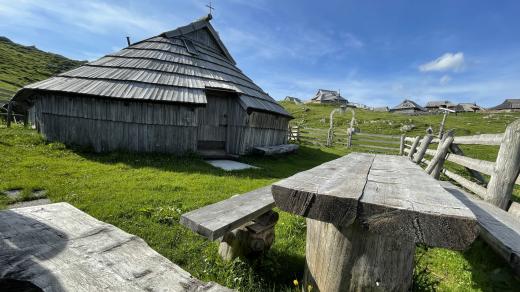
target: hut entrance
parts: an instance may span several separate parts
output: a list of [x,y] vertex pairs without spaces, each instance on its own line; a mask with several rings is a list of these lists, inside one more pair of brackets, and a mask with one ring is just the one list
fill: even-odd
[[207,100],[207,104],[200,114],[199,117],[198,136],[197,149],[200,154],[204,156],[215,156],[226,155],[226,143],[228,123],[228,119],[229,103],[232,96],[229,96],[229,93],[208,91],[206,94]]

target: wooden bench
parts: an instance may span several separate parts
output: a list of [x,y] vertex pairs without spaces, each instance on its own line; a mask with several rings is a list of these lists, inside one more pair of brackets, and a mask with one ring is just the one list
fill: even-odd
[[[520,204],[511,201],[512,192],[515,184],[520,185],[519,173],[520,169],[520,119],[507,126],[505,133],[499,134],[486,134],[470,136],[453,137],[452,133],[448,132],[438,141],[437,150],[428,149],[432,140],[427,137],[405,138],[405,142],[412,142],[412,145],[405,145],[405,153],[417,163],[422,163],[426,166],[425,171],[439,180],[441,173],[473,194],[467,192],[449,182],[443,182],[444,188],[464,201],[468,207],[474,211],[483,232],[481,237],[500,255],[508,262],[516,273],[520,276]],[[464,156],[458,145],[493,145],[500,146],[496,162],[485,161]],[[475,179],[475,182],[443,167],[446,160],[465,167]],[[490,176],[489,183],[485,181],[481,173]],[[431,160],[426,159],[425,156],[431,156]]]
[[253,254],[260,254],[268,250],[274,241],[274,226],[278,219],[278,214],[271,210],[274,206],[274,201],[271,192],[271,185],[240,195],[234,196],[228,199],[201,208],[184,214],[180,217],[180,223],[197,233],[211,240],[220,240],[219,254],[225,259],[229,260],[239,256],[247,256]]
[[149,247],[142,239],[96,219],[66,203],[51,204],[0,211],[0,291],[20,291],[15,287],[28,282],[44,291],[191,291],[233,291],[214,283],[206,283],[194,278],[188,273]]

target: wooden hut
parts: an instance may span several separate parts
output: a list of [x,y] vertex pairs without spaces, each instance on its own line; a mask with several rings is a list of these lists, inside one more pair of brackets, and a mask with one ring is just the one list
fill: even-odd
[[460,112],[479,112],[485,110],[485,109],[475,103],[460,103],[455,107],[455,111]]
[[46,139],[60,141],[65,143],[92,147],[97,151],[111,151],[119,149],[136,152],[155,152],[174,153],[197,152],[204,154],[226,154],[240,155],[249,153],[257,146],[272,146],[286,143],[288,123],[291,117],[288,112],[241,71],[210,23],[211,15],[192,23],[130,45],[122,50],[46,80],[26,86],[13,97],[12,101],[17,112],[31,108],[35,113],[36,126]]
[[339,92],[330,90],[319,89],[316,94],[311,100],[311,103],[330,104],[347,104],[348,100],[341,96]]
[[431,101],[426,104],[426,107],[425,107],[427,111],[434,112],[439,111],[440,108],[455,110],[455,109],[457,105],[456,104],[451,102],[451,101],[446,100],[444,101]]
[[520,99],[506,99],[503,103],[492,108],[490,108],[490,110],[509,111],[520,111]]
[[426,109],[422,107],[413,101],[408,99],[405,99],[405,100],[395,107],[391,109],[390,108],[390,112],[400,113],[407,114],[423,113],[426,112]]

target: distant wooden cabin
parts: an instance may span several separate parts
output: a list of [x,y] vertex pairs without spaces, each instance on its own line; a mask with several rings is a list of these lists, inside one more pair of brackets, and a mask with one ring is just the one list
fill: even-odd
[[439,111],[440,108],[455,110],[457,104],[451,102],[451,101],[446,100],[444,101],[431,101],[427,103],[425,108],[426,108],[427,111],[434,112]]
[[413,101],[408,99],[405,99],[405,100],[395,107],[391,109],[390,108],[390,112],[406,114],[425,113],[427,110],[419,105]]
[[185,153],[190,152],[210,153],[214,152],[237,155],[250,153],[254,147],[286,144],[288,123],[291,117],[287,111],[242,72],[210,23],[211,15],[192,23],[130,45],[122,50],[46,80],[29,85],[18,91],[12,100],[17,111],[33,110],[35,114],[35,125],[47,140],[92,147],[97,151],[123,150],[141,152]]
[[485,110],[484,108],[480,106],[475,103],[460,103],[455,107],[455,111],[460,112],[479,112]]
[[302,104],[302,103],[301,99],[300,99],[296,97],[286,96],[284,100],[284,101],[291,102],[297,104]]
[[490,110],[509,111],[520,111],[520,99],[506,99],[503,103],[494,107],[490,108]]
[[378,112],[388,112],[391,110],[386,106],[382,107],[375,107],[374,106],[373,111]]
[[340,93],[336,91],[329,90],[319,89],[316,94],[311,100],[310,102],[312,103],[329,104],[348,104],[348,100],[340,95]]

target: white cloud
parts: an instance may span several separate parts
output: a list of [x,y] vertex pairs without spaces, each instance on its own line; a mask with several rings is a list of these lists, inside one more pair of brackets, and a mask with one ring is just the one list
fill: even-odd
[[452,79],[449,75],[444,75],[440,78],[439,82],[441,85],[445,85],[449,83]]
[[465,64],[464,55],[461,51],[456,53],[446,53],[440,57],[434,60],[419,66],[419,70],[422,72],[438,71],[442,72],[445,71],[449,71],[458,72],[464,69]]

